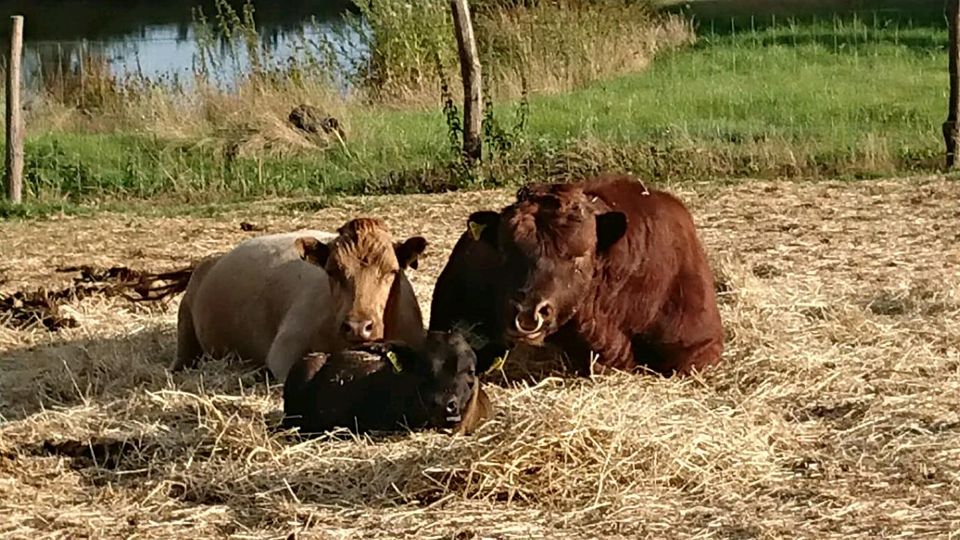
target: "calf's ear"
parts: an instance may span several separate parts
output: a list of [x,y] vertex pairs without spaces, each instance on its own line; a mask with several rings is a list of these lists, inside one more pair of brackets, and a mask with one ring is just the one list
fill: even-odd
[[488,419],[492,416],[492,405],[487,395],[478,383],[475,387],[474,393],[461,422],[453,431],[454,434],[461,435],[470,435],[475,431]]
[[401,341],[392,341],[387,343],[388,350],[387,355],[392,356],[390,360],[396,373],[403,372],[410,373],[415,371],[420,357],[419,352],[412,347]]
[[313,237],[300,237],[295,240],[295,246],[301,259],[309,263],[317,266],[324,267],[330,254],[330,249],[328,245],[321,242],[317,239]]
[[621,212],[613,211],[597,215],[596,219],[597,237],[597,252],[603,252],[609,248],[625,235],[627,228],[627,217]]
[[473,213],[468,217],[467,224],[467,230],[471,237],[475,241],[483,241],[495,246],[497,242],[497,230],[499,226],[500,216],[499,212],[487,211],[478,211]]
[[418,269],[418,259],[424,252],[428,244],[425,238],[419,236],[415,236],[408,239],[402,243],[395,244],[395,253],[400,267],[404,269],[409,268]]

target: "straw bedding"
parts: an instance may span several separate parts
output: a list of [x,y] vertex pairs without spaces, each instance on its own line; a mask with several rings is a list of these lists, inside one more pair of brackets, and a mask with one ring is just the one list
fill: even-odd
[[[0,533],[4,538],[161,537],[311,538],[396,537],[445,538],[581,537],[666,538],[947,538],[960,536],[960,219],[960,184],[936,178],[848,183],[747,183],[675,186],[694,212],[717,273],[728,342],[723,365],[693,379],[675,380],[619,375],[580,379],[559,376],[509,381],[495,375],[488,387],[497,415],[470,438],[426,432],[364,439],[341,435],[301,443],[273,429],[279,419],[280,390],[226,358],[198,370],[172,375],[163,368],[173,355],[176,304],[132,304],[120,298],[90,296],[63,307],[80,325],[58,331],[0,328]],[[0,224],[0,292],[63,284],[57,266],[86,264],[166,271],[258,233],[240,230],[243,220],[277,231],[303,226],[334,228],[353,215],[385,216],[398,237],[422,232],[432,243],[413,281],[426,311],[432,285],[470,210],[506,203],[511,193],[497,192],[341,200],[335,208],[299,213],[274,200],[217,218],[163,218],[116,214]]]

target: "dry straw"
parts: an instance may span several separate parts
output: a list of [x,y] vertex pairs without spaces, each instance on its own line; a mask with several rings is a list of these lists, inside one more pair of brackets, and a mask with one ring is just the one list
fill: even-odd
[[[960,185],[937,179],[845,183],[752,183],[676,187],[693,209],[718,273],[729,344],[722,367],[686,381],[622,375],[591,379],[560,376],[503,383],[499,375],[490,378],[496,416],[472,438],[428,433],[357,439],[344,434],[302,443],[272,430],[279,417],[280,391],[228,361],[212,362],[201,370],[170,376],[163,367],[173,353],[176,301],[166,306],[131,305],[120,299],[89,298],[68,306],[81,325],[54,335],[0,328],[0,513],[3,538],[133,537],[352,538],[359,536],[442,538],[502,537],[741,538],[952,538],[960,531],[960,225],[956,209]],[[485,193],[346,200],[336,208],[305,215],[271,202],[219,218],[154,218],[119,215],[0,224],[1,290],[57,283],[56,266],[85,263],[159,269],[223,249],[248,235],[237,224],[246,220],[280,231],[302,226],[335,227],[354,214],[384,215],[397,236],[423,232],[433,243],[413,281],[426,310],[433,282],[471,209],[500,206],[510,193]]]

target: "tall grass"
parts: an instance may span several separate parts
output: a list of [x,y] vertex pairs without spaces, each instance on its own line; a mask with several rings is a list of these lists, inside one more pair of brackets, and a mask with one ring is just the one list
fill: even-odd
[[[934,170],[940,160],[939,127],[946,101],[944,29],[882,18],[835,18],[812,21],[789,20],[720,32],[701,25],[695,46],[661,52],[645,71],[610,52],[595,64],[570,62],[579,68],[552,73],[557,79],[540,87],[568,90],[562,93],[538,92],[532,67],[521,73],[535,81],[520,126],[471,179],[485,185],[581,176],[605,169],[628,170],[653,178],[692,179],[745,176],[757,177],[870,176]],[[122,129],[93,136],[72,132],[35,135],[28,144],[29,193],[42,199],[80,201],[104,197],[170,197],[189,201],[277,195],[434,191],[461,185],[448,165],[454,157],[442,112],[435,106],[428,109],[371,103],[372,95],[322,102],[348,127],[345,147],[308,140],[281,121],[291,105],[330,92],[328,83],[307,77],[305,82],[277,78],[275,82],[183,98],[197,114],[188,114],[159,91],[157,101],[170,108],[165,119],[130,122],[141,129]],[[422,54],[422,64],[393,62],[377,81],[395,80],[394,94],[412,96],[418,83],[428,90],[445,72],[428,69],[428,48],[410,45],[406,50],[412,57]],[[563,58],[563,46],[524,49],[519,43],[561,38],[561,25],[554,32],[531,38],[528,33],[480,35],[486,52],[496,48],[490,43],[514,43],[505,49],[530,52],[517,58]],[[514,8],[513,12],[477,10],[485,25],[527,21],[537,7]],[[502,65],[490,60],[487,72],[497,92],[512,96],[503,66],[510,65],[509,55],[501,52]],[[492,124],[511,131],[517,104],[497,100]],[[578,48],[592,51],[581,58],[602,56],[600,42],[615,43],[616,31]],[[671,28],[660,19],[654,33]],[[563,17],[599,17],[566,13]]]
[[[505,97],[518,97],[525,84],[537,92],[565,91],[608,76],[636,71],[646,66],[657,51],[689,43],[693,34],[683,18],[657,16],[648,3],[626,0],[532,0],[527,2],[488,2],[475,9],[474,22],[486,85],[495,94]],[[398,0],[371,2],[356,0],[368,29],[366,47],[371,53],[360,83],[379,98],[394,101],[436,102],[440,78],[455,76],[458,68],[457,49],[451,25],[449,2],[442,0],[423,0],[415,3]]]

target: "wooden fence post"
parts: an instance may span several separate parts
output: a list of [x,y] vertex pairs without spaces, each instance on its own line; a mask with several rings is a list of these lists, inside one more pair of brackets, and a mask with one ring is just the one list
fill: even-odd
[[960,62],[960,46],[958,42],[960,34],[960,0],[947,0],[946,12],[947,16],[949,39],[949,106],[947,119],[943,124],[942,128],[946,149],[946,167],[949,171],[956,166],[956,157],[958,133],[958,117],[960,117],[960,74],[958,70]]
[[10,49],[8,59],[8,65],[6,97],[6,178],[7,196],[12,203],[19,205],[22,201],[22,182],[24,163],[23,138],[23,126],[21,116],[21,102],[20,98],[21,82],[21,60],[22,54],[23,16],[12,16],[12,23]]
[[483,110],[481,75],[481,67],[477,50],[468,2],[467,0],[451,0],[451,8],[458,47],[459,58],[464,94],[464,109],[463,154],[467,163],[471,164],[481,159],[482,153],[482,139],[481,135]]

